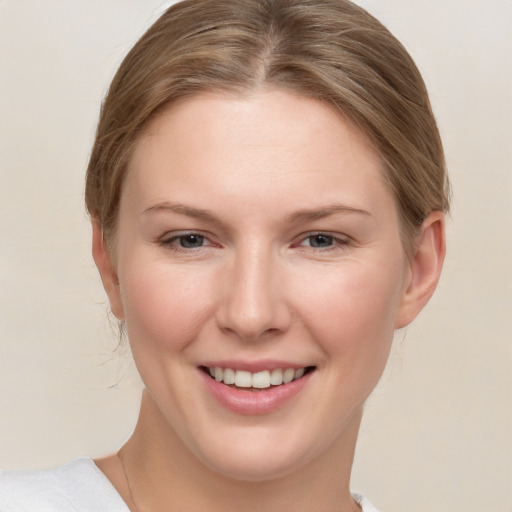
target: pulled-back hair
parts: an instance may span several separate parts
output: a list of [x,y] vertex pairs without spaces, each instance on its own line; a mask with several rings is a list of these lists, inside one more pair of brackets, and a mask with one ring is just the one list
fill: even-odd
[[353,122],[367,137],[381,158],[384,175],[395,197],[405,242],[410,241],[428,214],[436,210],[447,211],[449,207],[449,189],[441,140],[422,77],[408,53],[397,39],[378,21],[363,9],[347,0],[185,0],[170,7],[149,29],[126,56],[115,76],[104,101],[87,172],[86,203],[89,213],[101,223],[106,242],[111,242],[114,237],[123,181],[131,154],[147,123],[165,107],[178,99],[207,91],[244,96],[265,88],[276,88],[319,100],[331,106]]

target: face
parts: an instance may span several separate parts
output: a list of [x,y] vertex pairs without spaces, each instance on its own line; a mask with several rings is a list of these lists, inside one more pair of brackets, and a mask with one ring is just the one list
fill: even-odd
[[346,442],[354,443],[362,405],[383,372],[395,328],[403,323],[403,300],[411,280],[411,266],[402,246],[394,198],[383,181],[380,160],[359,131],[328,107],[316,101],[277,91],[266,91],[248,99],[209,95],[197,96],[174,105],[151,124],[135,150],[123,188],[113,266],[120,286],[110,293],[113,310],[126,324],[134,357],[156,414],[176,439],[210,469],[242,479],[255,480],[282,475],[347,448]]

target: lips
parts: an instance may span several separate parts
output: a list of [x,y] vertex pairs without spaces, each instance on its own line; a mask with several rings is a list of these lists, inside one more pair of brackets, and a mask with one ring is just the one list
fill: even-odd
[[244,370],[235,370],[231,368],[222,368],[217,366],[215,367],[207,367],[208,372],[212,378],[227,385],[232,385],[238,388],[245,388],[266,389],[272,386],[278,386],[289,383],[302,377],[306,372],[311,371],[312,367],[304,367],[296,369],[292,368],[278,368],[271,370],[265,370],[256,372],[252,372]]
[[267,365],[267,369],[263,369],[261,364],[240,364],[243,369],[232,363],[213,363],[199,367],[207,388],[215,399],[223,406],[239,414],[259,415],[269,413],[283,406],[303,389],[309,380],[316,367],[312,366],[292,367],[285,364],[278,364]]

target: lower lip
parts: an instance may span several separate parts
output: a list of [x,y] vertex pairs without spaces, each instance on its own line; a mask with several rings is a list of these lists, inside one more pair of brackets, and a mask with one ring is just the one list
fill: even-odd
[[286,384],[257,391],[247,391],[231,387],[224,384],[213,379],[203,371],[199,370],[210,393],[222,406],[238,414],[251,415],[261,415],[270,413],[282,407],[300,392],[308,382],[313,372],[308,373],[299,379]]

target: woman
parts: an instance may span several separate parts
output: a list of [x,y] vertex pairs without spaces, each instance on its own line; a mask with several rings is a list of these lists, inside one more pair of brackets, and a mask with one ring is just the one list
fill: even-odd
[[86,201],[93,225],[93,253],[114,315],[124,323],[134,358],[145,385],[138,424],[131,438],[117,454],[98,460],[82,459],[50,472],[6,473],[0,479],[0,510],[129,510],[136,512],[171,510],[302,510],[335,511],[376,510],[365,498],[349,491],[351,468],[364,402],[382,375],[395,329],[408,325],[430,298],[438,281],[444,257],[444,215],[448,208],[448,188],[441,142],[421,76],[403,47],[383,26],[362,9],[345,0],[186,0],[170,8],[148,31],[125,58],[105,99],[87,174]]

